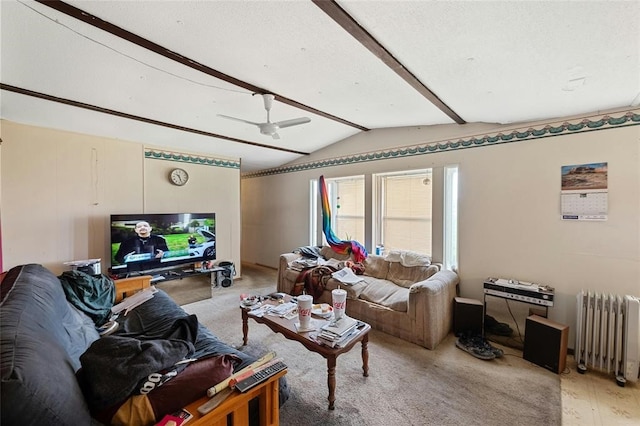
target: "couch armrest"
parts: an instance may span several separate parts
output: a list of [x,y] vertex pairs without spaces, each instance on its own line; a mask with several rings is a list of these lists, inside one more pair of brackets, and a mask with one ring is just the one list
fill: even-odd
[[415,338],[429,349],[433,349],[445,338],[452,328],[453,312],[453,303],[457,293],[457,286],[459,282],[459,276],[451,270],[442,270],[427,279],[414,284],[409,289],[408,313],[415,322]]
[[136,292],[144,289],[150,287],[150,281],[152,277],[149,275],[140,276],[134,277],[115,280],[114,281],[116,293],[116,298],[115,303],[119,303],[121,301],[126,297],[131,295]]
[[293,284],[289,285],[287,283],[284,275],[285,271],[287,271],[289,263],[296,259],[303,257],[297,253],[285,253],[280,255],[278,267],[277,292],[283,292],[289,294],[292,289]]

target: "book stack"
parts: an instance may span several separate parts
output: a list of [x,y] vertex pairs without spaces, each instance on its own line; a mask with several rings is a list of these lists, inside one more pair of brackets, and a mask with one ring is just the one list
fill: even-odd
[[348,343],[354,337],[358,334],[359,330],[357,327],[359,322],[351,317],[345,316],[336,321],[332,321],[322,326],[320,332],[317,337],[317,340],[321,343],[331,347],[342,347]]

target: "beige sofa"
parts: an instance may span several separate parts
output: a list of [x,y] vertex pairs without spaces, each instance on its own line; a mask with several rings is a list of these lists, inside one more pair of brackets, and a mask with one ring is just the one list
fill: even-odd
[[[457,295],[459,279],[455,272],[448,270],[442,270],[440,264],[432,264],[427,261],[418,266],[404,266],[408,264],[416,264],[415,256],[411,262],[404,262],[404,255],[412,252],[395,252],[385,257],[370,254],[364,262],[365,272],[359,277],[364,280],[352,285],[345,285],[333,278],[327,278],[325,288],[320,297],[314,300],[314,303],[331,303],[331,291],[339,286],[347,291],[347,314],[368,323],[376,329],[433,350],[447,335],[452,328],[453,308],[454,299]],[[300,271],[290,268],[291,262],[302,257],[296,253],[285,253],[280,256],[277,287],[278,291],[290,294],[300,275]],[[324,259],[349,260],[348,256],[335,253],[330,247],[326,246],[319,251]],[[390,261],[386,259],[392,259],[401,261]]]

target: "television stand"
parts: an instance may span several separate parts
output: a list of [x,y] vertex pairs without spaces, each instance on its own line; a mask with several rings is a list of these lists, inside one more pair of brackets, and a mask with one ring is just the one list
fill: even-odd
[[182,279],[188,277],[196,276],[213,273],[224,270],[224,268],[218,267],[214,267],[206,270],[181,268],[165,270],[147,271],[139,273],[129,273],[120,275],[113,278],[115,279],[132,278],[142,276],[151,276],[151,283],[163,282]]
[[199,276],[200,275],[209,274],[218,268],[214,268],[210,270],[186,270],[180,269],[161,272],[157,274],[152,275],[152,281],[153,283],[155,278],[158,282],[162,281],[162,282],[174,280],[180,280],[187,277]]

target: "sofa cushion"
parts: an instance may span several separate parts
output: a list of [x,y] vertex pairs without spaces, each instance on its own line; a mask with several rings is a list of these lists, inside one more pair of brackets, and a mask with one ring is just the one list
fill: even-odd
[[389,269],[386,279],[398,285],[408,289],[413,284],[426,279],[438,272],[438,267],[434,265],[407,267],[398,262],[391,262],[389,265]]
[[85,314],[73,305],[69,304],[69,309],[60,320],[61,323],[69,337],[69,340],[72,344],[67,345],[67,351],[71,358],[72,364],[75,371],[79,369],[81,365],[79,359],[80,357],[93,342],[99,339],[99,334],[92,319]]
[[399,286],[386,280],[370,277],[366,280],[369,282],[365,289],[360,293],[360,299],[379,304],[399,312],[406,312],[409,298],[409,289],[401,286]]
[[[74,356],[88,347],[87,335],[82,329],[82,314],[71,308],[66,299],[58,278],[41,265],[31,264],[13,268],[7,275],[2,283],[4,297],[0,306],[0,334],[2,386],[0,392],[2,400],[2,424],[36,424],[81,425],[91,424],[90,414],[75,376],[76,367],[80,361]],[[92,322],[89,329],[95,329]],[[73,321],[79,317],[81,322]]]
[[384,257],[376,255],[369,255],[363,262],[365,269],[364,274],[373,277],[382,279],[386,279],[389,269],[389,262],[385,261]]
[[[120,335],[137,336],[144,335],[148,338],[160,337],[166,334],[174,324],[177,318],[188,316],[187,312],[180,306],[176,304],[165,291],[158,289],[153,298],[138,306],[127,315],[118,317],[119,328],[113,335]],[[214,355],[233,354],[238,360],[234,365],[235,372],[254,362],[255,358],[229,345],[221,340],[199,321],[193,358],[202,358]]]
[[[327,281],[325,288],[325,291],[330,293],[334,289],[341,288],[347,291],[347,299],[355,299],[359,297],[362,292],[369,284],[367,280],[370,277],[361,276],[363,280],[354,284],[347,285],[333,278]],[[331,297],[329,294],[329,298]]]

